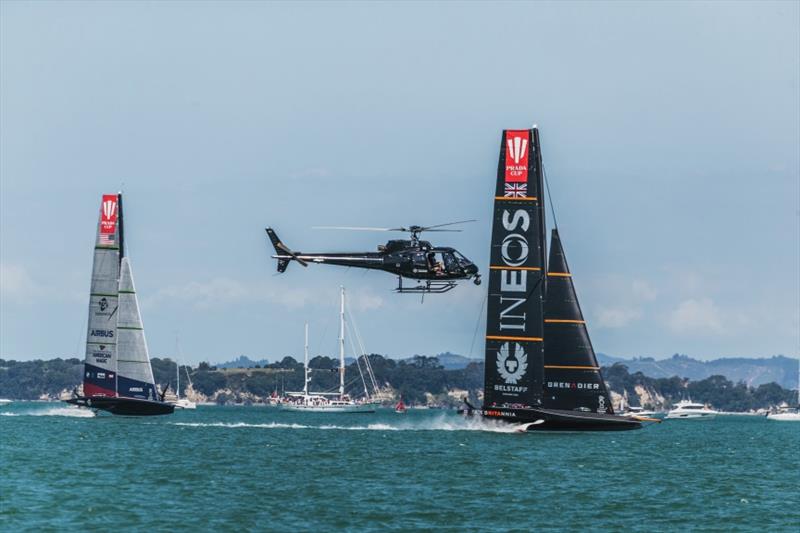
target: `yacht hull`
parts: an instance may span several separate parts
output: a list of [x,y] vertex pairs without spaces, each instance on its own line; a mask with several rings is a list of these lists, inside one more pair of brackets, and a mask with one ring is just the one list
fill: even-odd
[[710,420],[716,417],[717,413],[670,413],[666,416],[665,420]]
[[338,413],[374,413],[375,411],[374,406],[364,405],[330,406],[318,405],[299,405],[283,404],[279,407],[284,410],[291,411],[317,412]]
[[643,426],[640,421],[620,416],[589,412],[571,411],[537,408],[520,409],[494,408],[485,408],[475,412],[487,420],[501,420],[510,424],[519,425],[525,432],[544,431],[622,431],[639,429]]
[[66,403],[83,407],[105,411],[115,415],[128,416],[153,416],[171,414],[174,412],[175,405],[163,402],[132,398],[118,397],[105,397],[101,396],[89,397],[82,396],[65,400]]
[[800,422],[800,413],[777,413],[773,414],[769,414],[767,417],[768,420],[777,421],[785,421]]

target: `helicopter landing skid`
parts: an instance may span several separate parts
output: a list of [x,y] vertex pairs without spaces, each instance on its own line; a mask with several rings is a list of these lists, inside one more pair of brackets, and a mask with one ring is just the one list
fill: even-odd
[[432,281],[428,280],[421,284],[411,287],[404,287],[402,281],[402,277],[398,277],[398,286],[394,291],[398,293],[421,294],[434,293],[432,294],[444,293],[453,289],[457,284],[455,281]]

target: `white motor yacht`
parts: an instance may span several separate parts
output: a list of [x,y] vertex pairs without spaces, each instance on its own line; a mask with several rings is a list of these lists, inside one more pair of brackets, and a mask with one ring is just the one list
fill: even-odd
[[666,419],[711,419],[715,418],[718,412],[703,404],[693,402],[690,400],[682,400],[677,403],[673,409],[668,412]]
[[794,408],[789,406],[785,403],[779,406],[777,412],[772,412],[767,415],[767,420],[778,421],[800,421],[800,361],[798,367],[798,394],[797,403],[798,407]]
[[800,421],[800,410],[796,408],[783,408],[777,412],[768,414],[767,417],[768,420],[777,421],[793,421],[797,422]]

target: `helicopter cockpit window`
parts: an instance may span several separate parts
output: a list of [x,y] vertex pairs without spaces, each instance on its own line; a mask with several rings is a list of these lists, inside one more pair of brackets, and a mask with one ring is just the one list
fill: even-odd
[[453,253],[447,252],[441,254],[443,257],[445,270],[450,273],[454,273],[458,268],[458,263],[455,258]]
[[430,252],[427,254],[428,264],[428,269],[436,275],[439,276],[443,276],[449,272],[455,267],[452,254],[439,252]]

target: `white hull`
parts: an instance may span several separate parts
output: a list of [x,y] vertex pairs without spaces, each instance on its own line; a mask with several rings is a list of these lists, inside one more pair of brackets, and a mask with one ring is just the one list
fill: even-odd
[[683,419],[700,420],[706,419],[706,420],[715,418],[718,413],[713,411],[705,412],[677,412],[671,411],[666,417],[667,420]]
[[776,413],[774,414],[769,414],[767,417],[768,420],[779,421],[787,421],[800,422],[800,413]]
[[181,398],[173,403],[176,408],[187,409],[196,409],[196,403],[193,402],[185,398]]
[[362,405],[358,404],[344,405],[310,405],[285,403],[280,405],[280,408],[284,410],[294,411],[317,412],[344,413],[374,413],[376,409],[371,405]]

